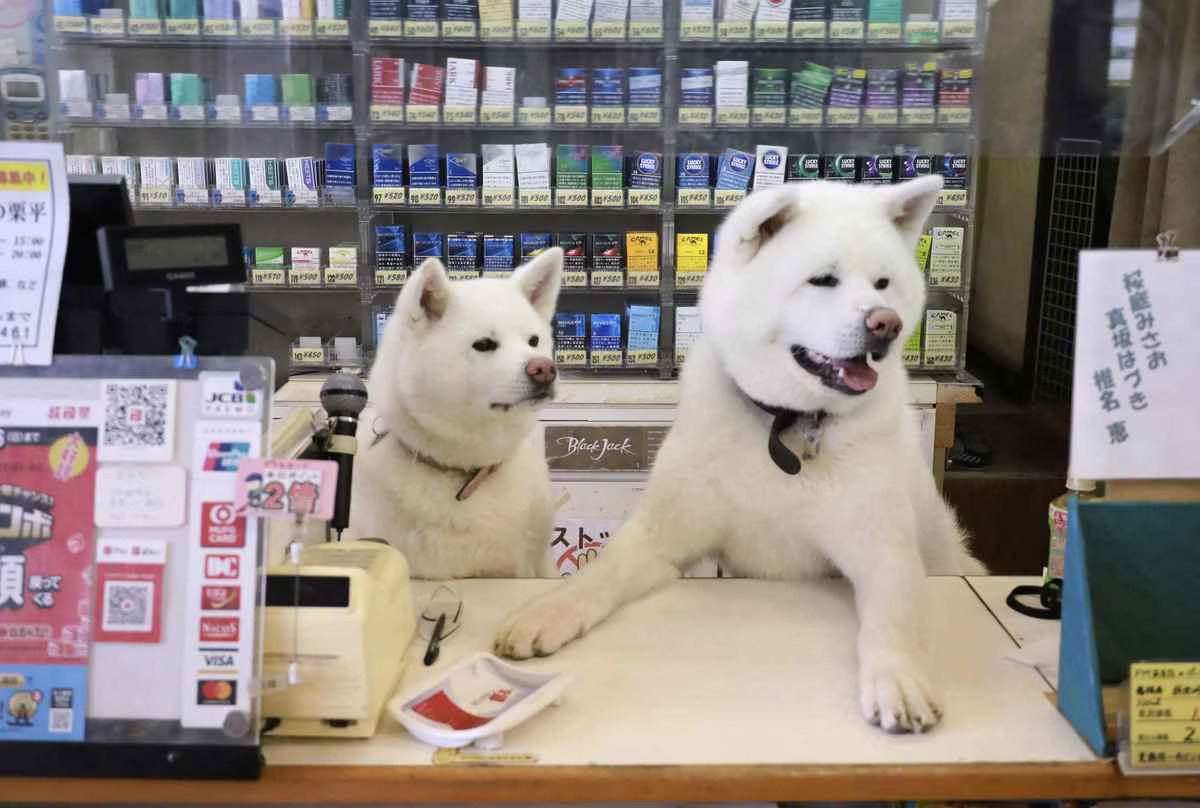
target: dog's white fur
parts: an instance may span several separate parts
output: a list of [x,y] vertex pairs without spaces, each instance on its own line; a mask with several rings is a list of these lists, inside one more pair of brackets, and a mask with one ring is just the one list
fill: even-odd
[[[934,726],[940,716],[922,644],[920,594],[924,574],[962,574],[983,569],[964,547],[962,535],[922,459],[899,348],[922,315],[925,287],[912,255],[941,185],[940,176],[882,188],[821,183],[793,184],[751,195],[727,217],[719,232],[713,264],[699,299],[704,331],[684,367],[678,416],[660,452],[642,502],[597,560],[567,582],[523,607],[505,623],[496,640],[497,651],[516,658],[552,653],[605,618],[616,607],[676,577],[684,565],[716,552],[726,567],[747,576],[790,579],[841,573],[853,583],[860,622],[858,641],[861,707],[867,719],[890,731],[917,731]],[[876,387],[856,397],[832,390],[795,362],[789,348],[797,344],[836,358],[863,355],[865,313],[886,306],[901,314],[904,329],[883,360],[871,362],[879,374]],[[767,455],[770,417],[748,400],[748,395],[770,406],[829,413],[817,453],[795,477],[782,472]],[[810,285],[809,279],[831,272],[841,280],[836,288]],[[795,427],[782,435],[799,455],[804,438]],[[880,291],[875,282],[886,277],[891,285]]]
[[[369,395],[378,413],[377,422],[360,426],[360,449],[354,471],[350,533],[353,537],[380,537],[404,552],[414,577],[434,579],[488,576],[532,576],[540,570],[550,534],[553,509],[548,470],[543,452],[531,437],[541,399],[529,399],[542,391],[527,377],[526,364],[532,357],[553,357],[551,322],[561,284],[562,250],[553,247],[516,271],[511,280],[485,279],[451,283],[440,260],[427,259],[405,286],[384,332],[370,378]],[[468,474],[441,470],[415,457],[413,451],[448,467],[469,469],[499,464],[466,500],[455,500]],[[472,344],[486,337],[500,344],[495,350],[477,351]]]

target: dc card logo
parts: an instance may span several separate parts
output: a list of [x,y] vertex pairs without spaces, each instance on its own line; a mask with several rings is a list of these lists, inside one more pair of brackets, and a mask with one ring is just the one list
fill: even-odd
[[777,152],[772,150],[764,153],[763,158],[763,166],[768,169],[775,169],[779,167],[781,163],[781,155]]

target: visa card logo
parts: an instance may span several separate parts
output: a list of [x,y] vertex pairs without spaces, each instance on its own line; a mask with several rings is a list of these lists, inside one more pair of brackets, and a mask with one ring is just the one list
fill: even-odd
[[236,472],[241,458],[249,456],[250,452],[250,442],[232,441],[223,441],[221,442],[211,442],[206,450],[203,471],[226,472]]

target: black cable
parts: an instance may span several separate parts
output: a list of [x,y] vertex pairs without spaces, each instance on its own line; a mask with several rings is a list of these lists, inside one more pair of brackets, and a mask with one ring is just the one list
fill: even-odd
[[[1006,598],[1007,605],[1016,612],[1034,618],[1052,620],[1061,618],[1061,596],[1063,581],[1059,578],[1052,578],[1043,585],[1021,585],[1014,588]],[[1041,608],[1022,602],[1020,597],[1037,596],[1041,604]]]

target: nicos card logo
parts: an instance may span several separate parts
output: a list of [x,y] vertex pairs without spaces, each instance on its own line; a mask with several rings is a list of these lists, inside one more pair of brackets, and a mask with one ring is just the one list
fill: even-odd
[[199,637],[200,642],[237,642],[240,634],[240,622],[238,617],[224,617],[202,616],[200,620]]

